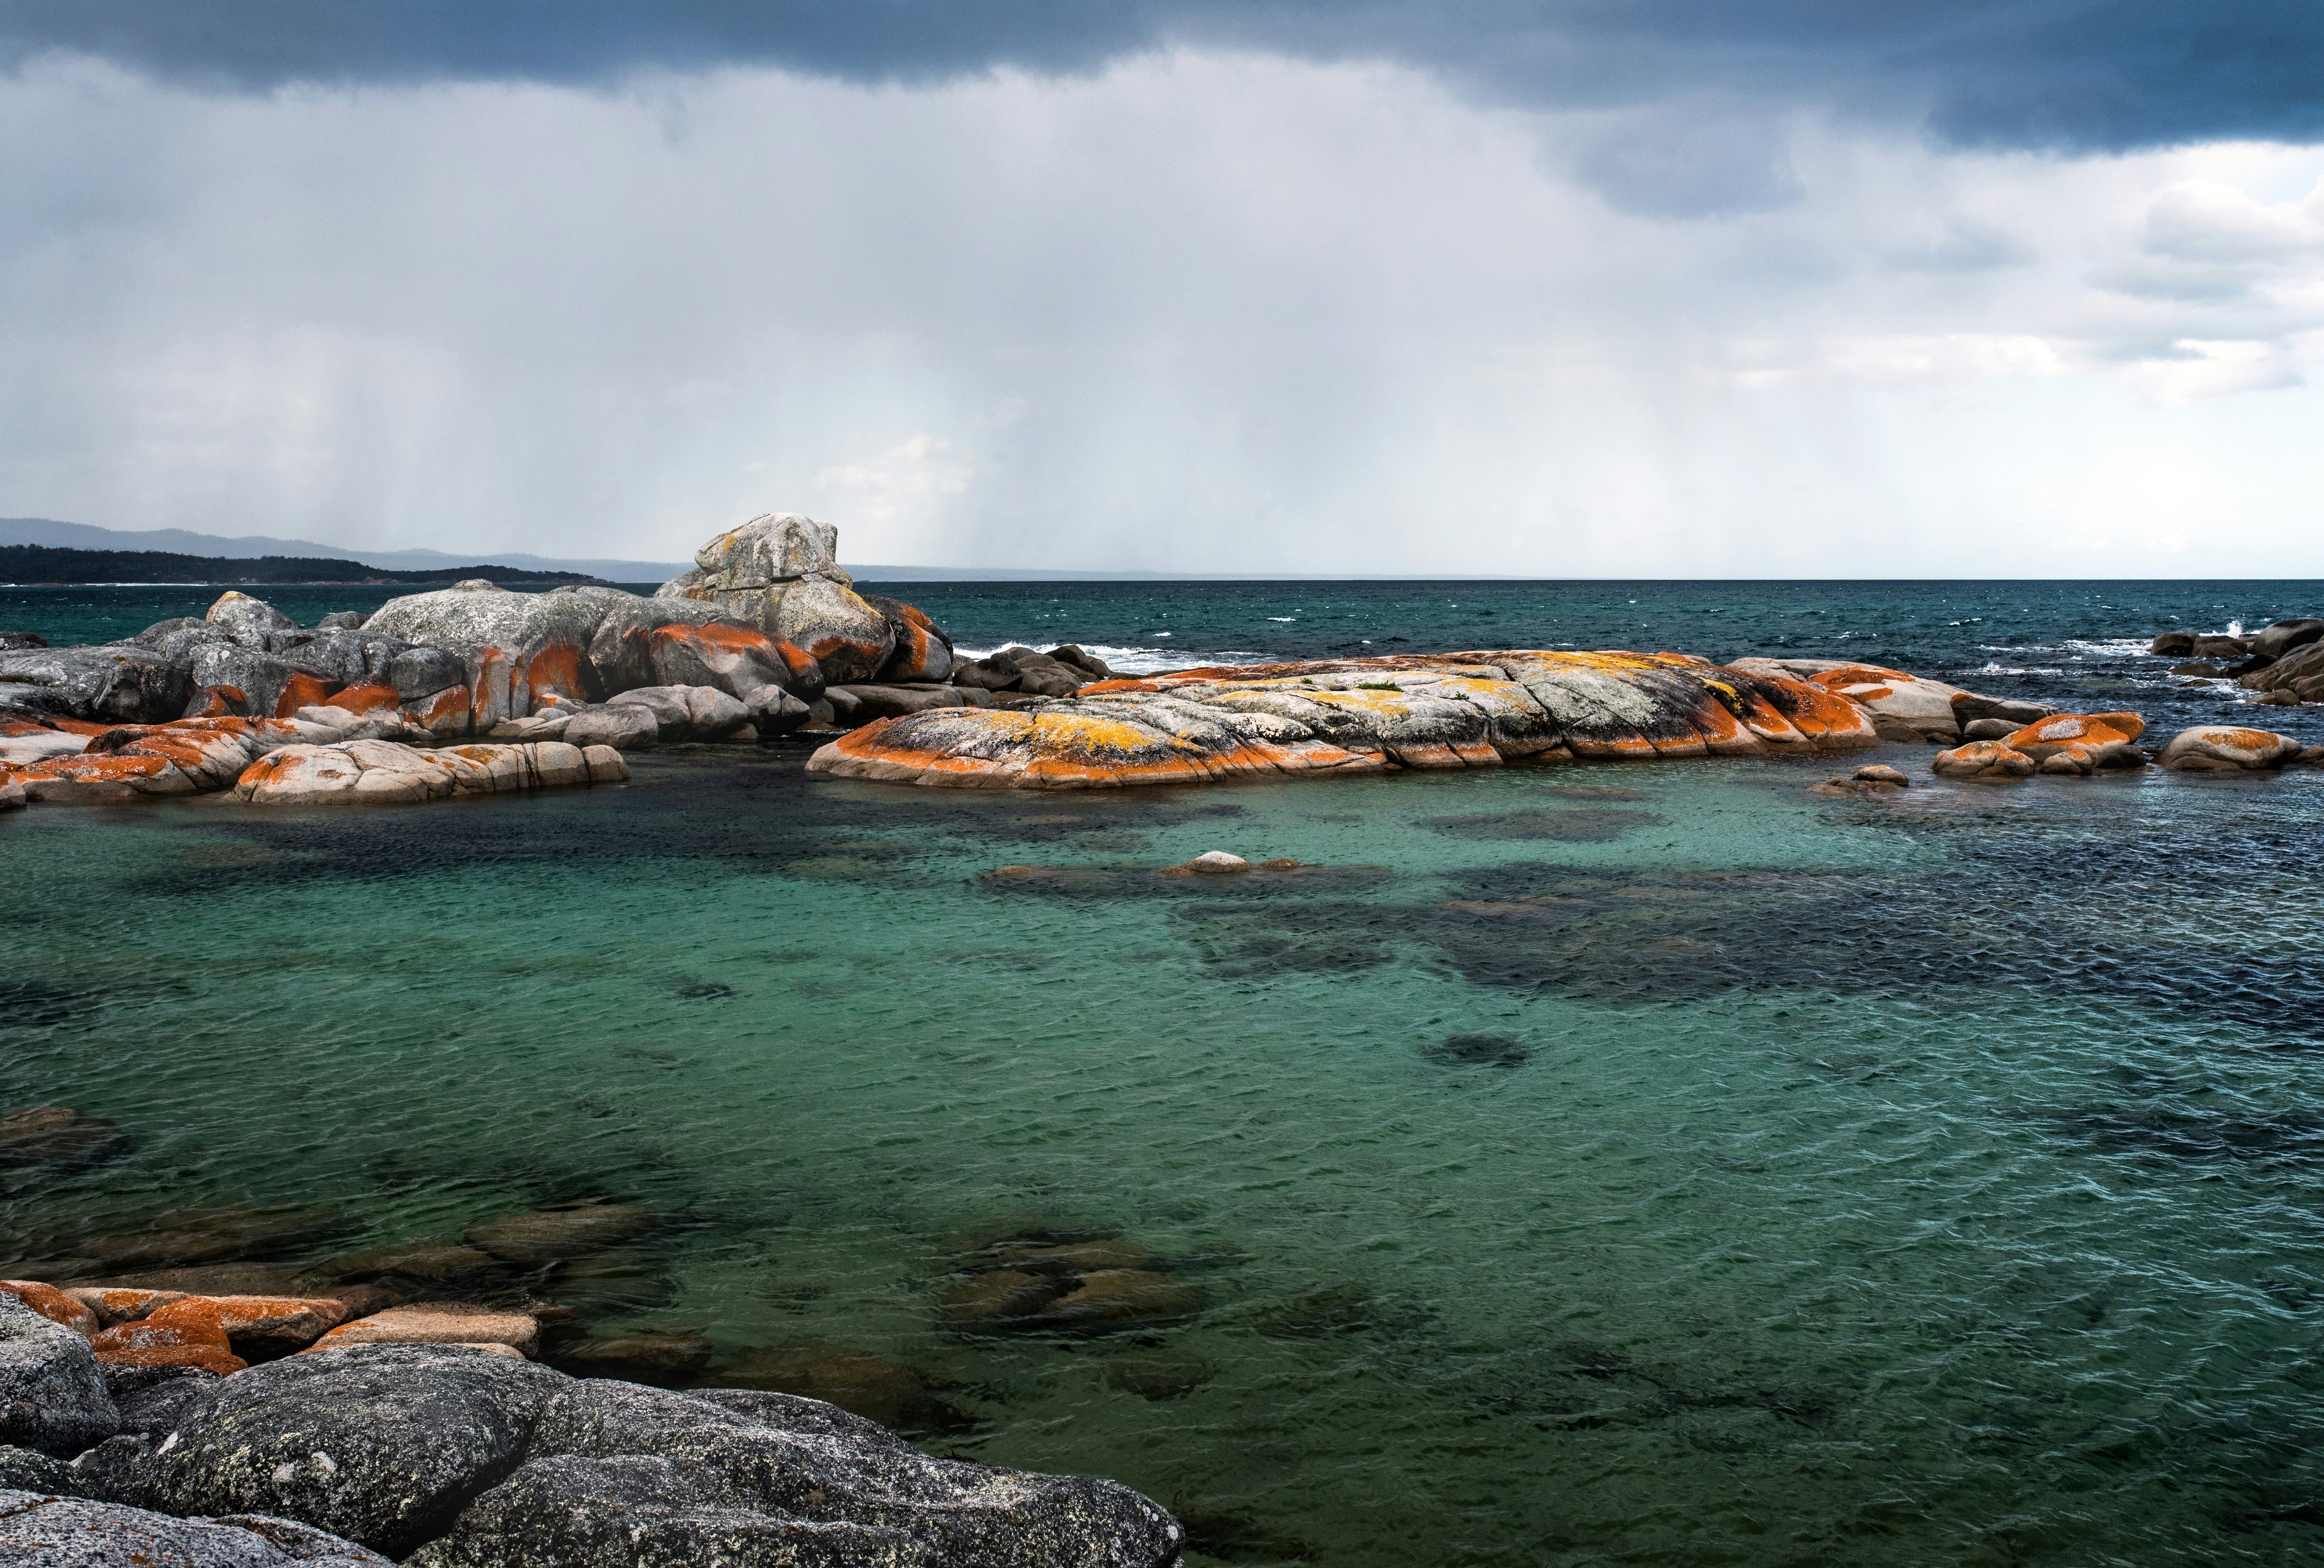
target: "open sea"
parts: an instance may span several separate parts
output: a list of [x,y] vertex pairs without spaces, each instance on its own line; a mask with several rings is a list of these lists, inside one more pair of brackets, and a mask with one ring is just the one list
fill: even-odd
[[[1592,763],[1378,779],[1046,796],[943,791],[810,778],[794,743],[638,753],[631,787],[364,811],[261,812],[214,798],[1,816],[0,1109],[63,1103],[118,1121],[134,1149],[78,1176],[0,1171],[0,1277],[71,1257],[94,1236],[172,1228],[168,1211],[284,1204],[312,1222],[273,1249],[287,1262],[461,1229],[508,1211],[599,1194],[653,1205],[666,1222],[633,1244],[529,1282],[603,1331],[693,1327],[717,1346],[709,1378],[851,1355],[887,1370],[885,1414],[936,1453],[1120,1479],[1178,1511],[1204,1564],[1426,1565],[2315,1564],[2324,1545],[2324,769],[2247,779],[2162,774],[1979,786],[1930,781],[1925,746],[1877,750],[1923,785],[1889,805],[1811,797],[1834,760]],[[1350,653],[1557,646],[1856,658],[2083,711],[2139,710],[2153,736],[2231,719],[2324,742],[2324,706],[2257,709],[2143,652],[2151,635],[2324,613],[2324,583],[1151,583],[899,585],[969,650],[1074,641],[1127,670]],[[1179,1324],[1091,1337],[963,1337],[939,1309],[966,1250],[1026,1232],[1115,1236],[1157,1251],[1194,1306]],[[214,589],[0,589],[0,629],[95,641],[206,606]],[[1320,868],[1268,879],[1159,878],[1150,870],[1213,848]],[[383,590],[264,590],[299,619],[380,603]],[[1010,863],[1075,868],[1077,875],[995,884],[977,873]]]

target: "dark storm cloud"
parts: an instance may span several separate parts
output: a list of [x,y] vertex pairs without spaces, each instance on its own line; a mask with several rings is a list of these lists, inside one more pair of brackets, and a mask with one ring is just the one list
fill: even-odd
[[1314,60],[1389,60],[1434,71],[1496,100],[1542,108],[1618,107],[1709,95],[1921,121],[1955,144],[2098,152],[2217,139],[2324,140],[2324,6],[2289,0],[1443,0],[1439,5],[1323,0],[0,0],[0,61],[19,63],[50,51],[94,54],[172,79],[246,89],[297,82],[402,82],[449,78],[602,83],[639,69],[768,65],[857,80],[926,82],[1006,66],[1048,73],[1091,70],[1128,53],[1174,44],[1250,47]]

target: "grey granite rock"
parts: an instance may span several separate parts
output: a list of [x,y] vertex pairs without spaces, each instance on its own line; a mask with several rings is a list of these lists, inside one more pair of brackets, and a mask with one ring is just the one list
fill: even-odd
[[530,1461],[465,1511],[449,1533],[410,1556],[410,1568],[725,1568],[763,1564],[796,1568],[913,1568],[935,1563],[926,1545],[902,1530],[760,1510],[713,1472],[662,1457],[618,1455],[598,1458],[556,1456]]
[[785,1419],[798,1406],[767,1404],[749,1412],[688,1395],[606,1380],[570,1384],[543,1407],[527,1453],[529,1462],[561,1455],[592,1459],[640,1455],[673,1462],[718,1496],[761,1513],[901,1532],[927,1549],[926,1563],[968,1568],[1159,1568],[1176,1560],[1183,1533],[1166,1511],[1134,1491],[1104,1480],[1022,1472],[933,1458],[867,1421],[836,1438],[827,1416],[792,1425]]
[[87,1496],[82,1480],[64,1460],[32,1449],[0,1444],[0,1490],[18,1490],[49,1495],[68,1496]]
[[2324,637],[2324,619],[2302,618],[2273,623],[2247,638],[2251,653],[2273,661],[2297,648],[2315,643]]
[[121,1424],[88,1339],[27,1307],[12,1296],[0,1296],[0,1442],[69,1459],[118,1431]]
[[119,1415],[121,1433],[161,1435],[175,1428],[181,1416],[214,1393],[220,1374],[206,1368],[179,1362],[156,1365],[111,1364],[102,1366],[104,1379]]
[[42,1568],[278,1568],[296,1563],[325,1568],[391,1568],[389,1559],[295,1521],[258,1515],[214,1518],[178,1518],[128,1507],[67,1496],[44,1496],[24,1490],[0,1490],[0,1563]]
[[0,705],[89,721],[135,724],[161,723],[181,715],[195,687],[188,669],[155,651],[129,642],[92,646],[0,651]]
[[272,633],[300,629],[297,621],[265,602],[237,591],[228,591],[214,603],[204,618],[243,646],[263,650]]
[[210,1397],[179,1415],[178,1425],[132,1471],[146,1506],[181,1515],[263,1512],[294,1517],[397,1558],[441,1533],[464,1507],[517,1466],[538,1412],[567,1380],[546,1367],[472,1348],[432,1345],[368,1345],[318,1351],[262,1365],[221,1380]]

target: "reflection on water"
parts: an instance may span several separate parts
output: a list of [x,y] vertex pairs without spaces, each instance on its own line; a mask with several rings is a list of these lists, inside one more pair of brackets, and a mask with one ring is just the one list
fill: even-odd
[[[2324,1322],[2321,911],[2311,866],[2324,773],[1927,789],[1862,805],[1806,796],[1828,765],[1710,761],[1025,799],[807,779],[794,749],[731,763],[648,755],[633,789],[346,814],[266,815],[209,800],[107,816],[37,810],[0,824],[0,869],[20,908],[0,996],[0,1106],[69,1104],[119,1121],[134,1150],[78,1172],[0,1171],[0,1270],[336,1269],[479,1299],[553,1301],[574,1311],[558,1333],[662,1358],[668,1377],[790,1388],[846,1402],[947,1453],[1118,1476],[1176,1508],[1204,1562],[1358,1564],[2310,1562],[2324,1548],[2316,1342]],[[650,1208],[654,1227],[541,1263],[495,1262],[458,1243],[480,1220],[598,1196]],[[1239,879],[1154,873],[1211,848],[1306,864]]]

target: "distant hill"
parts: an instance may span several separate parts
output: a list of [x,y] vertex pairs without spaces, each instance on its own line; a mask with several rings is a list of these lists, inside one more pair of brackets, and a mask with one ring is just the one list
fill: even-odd
[[[224,558],[240,560],[280,557],[366,564],[371,575],[393,574],[400,582],[414,572],[456,581],[461,575],[478,575],[463,565],[469,558],[434,550],[352,550],[345,546],[262,536],[217,536],[175,529],[131,532],[38,518],[0,518],[0,546],[42,546],[91,551],[159,552],[192,558]],[[691,560],[682,564],[610,558],[554,558],[520,552],[499,554],[493,571],[525,582],[566,580],[558,574],[629,584],[661,583],[693,567]]]
[[471,564],[420,570],[392,570],[345,558],[270,555],[255,558],[215,557],[147,550],[87,549],[24,545],[0,545],[0,583],[21,585],[161,583],[213,586],[364,583],[393,586],[444,585],[467,578],[486,578],[503,586],[604,582],[604,578],[588,574],[522,568],[506,564]]

